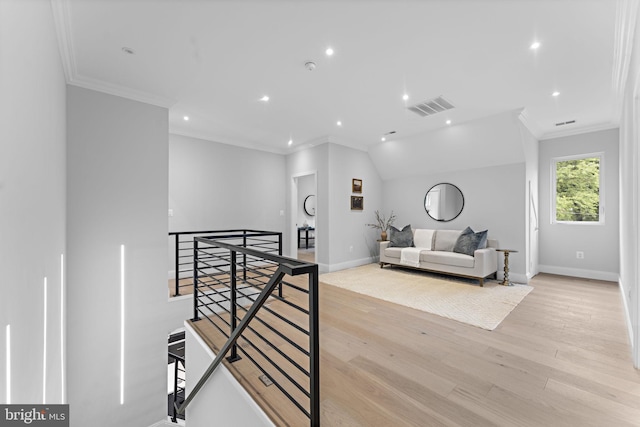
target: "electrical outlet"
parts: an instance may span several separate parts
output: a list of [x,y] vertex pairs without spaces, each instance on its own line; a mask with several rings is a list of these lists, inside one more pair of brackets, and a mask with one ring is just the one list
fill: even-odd
[[584,259],[584,252],[582,251],[577,251],[576,254],[576,258],[579,259]]
[[349,252],[352,253],[353,251],[353,246],[350,246],[349,248]]
[[174,215],[173,209],[168,209],[168,215],[169,217],[173,217]]

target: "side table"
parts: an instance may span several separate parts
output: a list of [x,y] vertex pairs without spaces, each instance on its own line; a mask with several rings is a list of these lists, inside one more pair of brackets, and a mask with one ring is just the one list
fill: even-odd
[[300,241],[302,237],[302,232],[304,231],[305,250],[309,248],[309,240],[311,239],[315,240],[315,236],[311,236],[309,235],[309,231],[313,231],[316,229],[313,227],[306,226],[308,227],[298,227],[298,248],[302,248]]
[[504,254],[504,278],[502,282],[500,284],[504,286],[513,286],[513,285],[509,280],[509,254],[511,253],[515,253],[519,252],[517,250],[509,249],[496,249],[496,251],[503,252]]

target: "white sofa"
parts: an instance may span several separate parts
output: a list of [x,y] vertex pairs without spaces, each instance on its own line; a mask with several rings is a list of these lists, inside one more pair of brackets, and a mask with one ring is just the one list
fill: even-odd
[[487,239],[486,248],[474,250],[473,256],[452,251],[462,230],[444,230],[414,229],[413,233],[415,247],[413,260],[407,260],[408,254],[402,257],[402,247],[389,247],[390,241],[380,241],[380,267],[382,268],[386,265],[394,265],[470,278],[478,279],[480,286],[484,286],[484,279],[497,273],[497,254],[495,249],[499,246],[497,240]]

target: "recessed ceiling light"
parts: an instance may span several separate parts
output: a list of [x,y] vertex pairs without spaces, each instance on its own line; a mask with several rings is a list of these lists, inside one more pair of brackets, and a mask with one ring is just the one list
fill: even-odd
[[269,100],[270,99],[268,95],[264,95],[263,97],[259,99],[260,101],[264,102],[268,102]]
[[291,138],[288,142],[288,144],[290,147],[293,143],[292,139]]
[[538,49],[541,45],[541,43],[537,41],[536,41],[531,44],[530,49],[534,50]]
[[131,55],[135,54],[135,52],[132,48],[126,47],[122,47],[122,51],[127,54]]
[[334,50],[330,47],[328,47],[325,52],[327,56],[332,56],[334,54]]
[[554,91],[551,95],[554,97],[558,97],[560,94],[560,92],[556,91]]
[[189,116],[184,116],[183,119],[185,121],[189,121],[190,117],[189,119]]
[[341,121],[337,121],[336,125],[337,123],[337,126],[342,126],[342,122]]
[[449,125],[453,122],[451,120],[447,120],[445,123],[448,125]]
[[403,94],[402,99],[405,101],[407,101],[409,98],[408,94],[404,93],[406,94]]
[[386,141],[386,138],[385,137],[381,137],[381,141],[384,142]]

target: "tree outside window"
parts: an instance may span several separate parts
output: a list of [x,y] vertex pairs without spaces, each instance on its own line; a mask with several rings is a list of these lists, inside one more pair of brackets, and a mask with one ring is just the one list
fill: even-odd
[[553,159],[554,166],[553,170],[554,176],[554,222],[580,222],[603,223],[602,194],[601,188],[602,182],[602,154],[578,158]]

